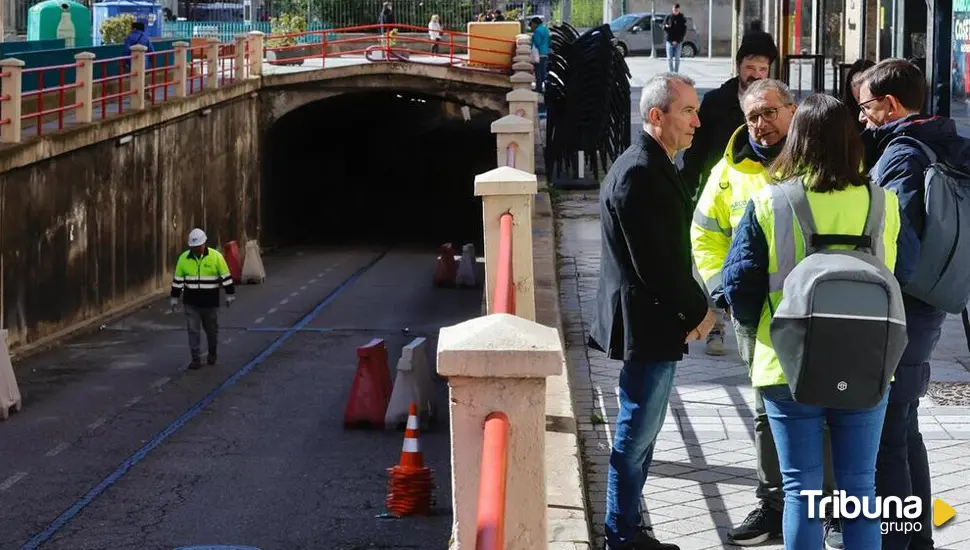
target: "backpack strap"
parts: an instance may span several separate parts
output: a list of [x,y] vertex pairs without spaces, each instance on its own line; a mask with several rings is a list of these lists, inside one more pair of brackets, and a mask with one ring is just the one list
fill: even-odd
[[938,156],[933,150],[922,141],[911,136],[905,135],[901,135],[892,139],[889,144],[896,143],[906,143],[919,149],[927,156],[931,165],[938,162]]
[[796,265],[795,243],[793,231],[794,224],[797,220],[802,235],[804,252],[806,256],[833,245],[846,245],[853,246],[857,249],[865,249],[884,262],[885,258],[883,239],[885,220],[885,192],[870,181],[867,185],[869,195],[869,204],[865,227],[861,235],[819,234],[811,210],[804,184],[799,177],[769,187],[772,198],[772,208],[774,216],[773,233],[777,257],[777,271],[769,276],[769,292],[781,291],[784,286],[784,281]]

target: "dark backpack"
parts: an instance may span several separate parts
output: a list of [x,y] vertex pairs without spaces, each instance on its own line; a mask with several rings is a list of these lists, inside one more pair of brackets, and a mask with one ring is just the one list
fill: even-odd
[[[770,322],[770,338],[795,402],[828,408],[861,410],[873,407],[884,397],[907,342],[905,314],[900,287],[895,277],[885,264],[883,241],[885,218],[885,191],[874,184],[868,184],[870,203],[863,235],[818,234],[802,180],[796,178],[771,187],[778,269],[774,276],[783,278],[783,297]],[[794,226],[796,220],[803,237],[805,257],[796,264]],[[851,245],[854,249],[825,248],[833,245]]]
[[903,142],[918,148],[929,158],[930,163],[924,171],[924,206],[925,220],[921,243],[920,259],[911,280],[903,286],[904,293],[952,314],[961,313],[970,297],[970,175],[964,170],[940,160],[934,151],[924,143],[910,136],[898,136],[890,143]]

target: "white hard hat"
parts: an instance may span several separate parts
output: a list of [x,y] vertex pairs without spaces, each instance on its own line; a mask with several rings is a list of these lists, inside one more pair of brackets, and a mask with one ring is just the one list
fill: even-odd
[[188,242],[188,247],[194,247],[202,245],[206,243],[207,237],[205,233],[202,229],[196,228],[189,233]]

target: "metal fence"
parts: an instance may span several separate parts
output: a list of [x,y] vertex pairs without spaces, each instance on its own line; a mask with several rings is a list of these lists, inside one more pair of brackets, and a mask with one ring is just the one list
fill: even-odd
[[[15,30],[16,34],[26,34],[27,30],[27,25],[28,11],[30,7],[42,1],[43,0],[12,0],[15,2],[14,7],[14,20],[6,24],[11,27],[12,25],[13,29],[8,28],[7,31]],[[0,7],[0,9],[7,9],[3,7]]]

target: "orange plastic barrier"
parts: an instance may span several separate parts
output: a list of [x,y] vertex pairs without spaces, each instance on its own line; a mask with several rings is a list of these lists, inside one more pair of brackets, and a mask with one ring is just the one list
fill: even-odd
[[386,346],[382,339],[376,338],[357,349],[358,365],[345,411],[344,427],[349,429],[362,428],[383,429],[385,416],[391,393],[392,386],[389,372]]
[[457,264],[455,260],[455,250],[452,243],[446,243],[441,245],[434,276],[434,285],[440,287],[452,287],[456,284],[457,268]]
[[223,254],[228,265],[234,284],[241,284],[242,263],[240,257],[238,243],[235,241],[228,241],[225,245]]

